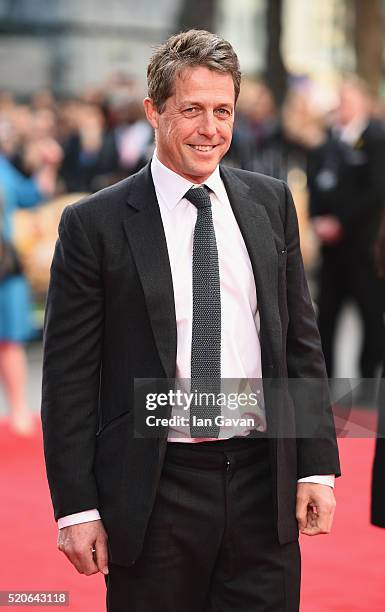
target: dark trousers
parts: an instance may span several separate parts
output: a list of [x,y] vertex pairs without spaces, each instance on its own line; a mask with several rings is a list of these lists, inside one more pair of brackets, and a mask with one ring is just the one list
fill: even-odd
[[374,525],[385,528],[385,496],[384,491],[385,469],[385,358],[384,356],[382,376],[380,383],[378,397],[378,426],[372,474],[371,505],[371,521]]
[[298,541],[280,546],[278,540],[273,505],[268,441],[262,438],[252,439],[234,438],[230,440],[192,444],[169,443],[154,508],[147,529],[142,553],[135,564],[130,568],[110,564],[107,581],[107,610],[112,612],[297,612],[299,608],[300,576],[300,555]]

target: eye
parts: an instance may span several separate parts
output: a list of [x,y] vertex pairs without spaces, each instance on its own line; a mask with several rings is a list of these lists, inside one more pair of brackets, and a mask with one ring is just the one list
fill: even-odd
[[197,107],[192,107],[185,108],[183,112],[186,114],[193,114],[197,112],[198,111]]
[[221,117],[225,118],[230,117],[232,113],[231,113],[229,109],[225,108],[218,108],[215,113]]

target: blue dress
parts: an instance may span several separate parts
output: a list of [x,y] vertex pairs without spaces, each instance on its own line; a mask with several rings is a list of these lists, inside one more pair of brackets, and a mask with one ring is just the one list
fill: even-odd
[[[21,274],[0,281],[0,341],[9,341],[20,342],[30,339],[33,333],[33,327],[31,317],[31,301],[29,284]],[[6,238],[11,241],[13,233],[13,214],[18,207],[31,207],[40,202],[43,196],[34,180],[26,178],[18,171],[12,165],[4,156],[0,155],[0,194],[4,216],[4,224],[3,231]]]

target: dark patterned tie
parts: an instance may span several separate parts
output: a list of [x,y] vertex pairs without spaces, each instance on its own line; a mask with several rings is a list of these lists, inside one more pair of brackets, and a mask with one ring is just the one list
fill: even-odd
[[[196,391],[200,396],[202,401],[192,402],[190,412],[190,432],[192,437],[218,437],[219,427],[215,422],[215,417],[220,414],[220,409],[216,405],[216,396],[220,391],[221,361],[221,313],[219,268],[217,247],[212,215],[211,202],[208,189],[204,187],[190,188],[185,196],[198,210],[197,219],[194,230],[192,271],[193,285],[193,310],[192,333],[191,362],[191,392]],[[202,424],[193,424],[194,419],[208,419]]]

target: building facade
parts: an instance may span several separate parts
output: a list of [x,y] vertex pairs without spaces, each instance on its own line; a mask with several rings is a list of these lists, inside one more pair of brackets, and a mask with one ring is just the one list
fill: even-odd
[[47,87],[62,95],[74,94],[89,86],[99,83],[113,72],[122,70],[142,79],[153,46],[166,37],[173,29],[179,8],[180,0],[162,0],[156,3],[150,0],[42,0],[0,0],[0,89],[7,89],[18,95],[28,95],[39,89]]

